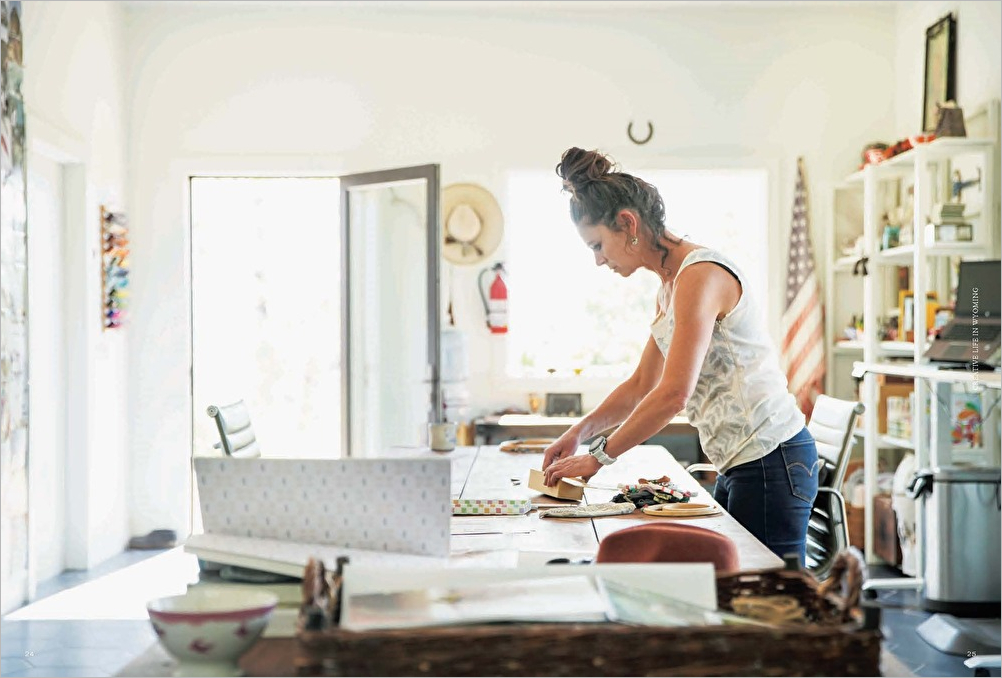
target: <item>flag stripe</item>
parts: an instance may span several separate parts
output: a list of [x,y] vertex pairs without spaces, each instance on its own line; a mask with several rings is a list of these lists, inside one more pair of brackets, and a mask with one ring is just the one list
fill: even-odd
[[783,314],[783,322],[787,323],[789,318],[794,318],[798,317],[803,313],[804,309],[809,307],[816,291],[816,285],[813,279],[808,279],[803,287],[800,288],[793,301],[786,309]]
[[[791,314],[784,316],[783,321],[788,328],[783,339],[783,350],[794,354],[802,348],[802,343],[804,335],[801,331],[804,325],[808,324],[812,320],[814,315],[820,313],[820,309],[815,304],[795,304],[800,307],[800,312],[795,316]],[[793,342],[798,338],[801,339],[801,344],[796,346]],[[813,299],[817,299],[816,293]]]
[[798,357],[802,355],[804,351],[810,348],[810,343],[815,340],[820,324],[819,312],[809,308],[797,322],[798,328],[795,334],[788,336],[784,342],[784,352],[790,360],[787,365],[790,369],[795,365]]
[[813,341],[810,347],[803,353],[799,355],[789,369],[790,381],[791,388],[799,390],[805,385],[810,383],[815,376],[820,366],[823,366],[824,355],[822,345],[820,341]]

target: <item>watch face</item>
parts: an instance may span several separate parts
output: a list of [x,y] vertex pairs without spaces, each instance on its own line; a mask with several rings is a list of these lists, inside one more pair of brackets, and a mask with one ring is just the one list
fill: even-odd
[[605,438],[600,436],[593,440],[589,447],[589,451],[594,451],[600,449],[605,441]]

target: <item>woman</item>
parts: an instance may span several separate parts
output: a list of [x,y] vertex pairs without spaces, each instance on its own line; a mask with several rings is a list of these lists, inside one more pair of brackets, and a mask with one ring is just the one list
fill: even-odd
[[[594,253],[596,265],[604,265],[626,278],[642,268],[657,273],[661,282],[651,334],[636,370],[596,408],[546,449],[542,465],[548,486],[560,478],[580,476],[587,479],[621,455],[659,432],[674,416],[684,411],[699,433],[702,449],[719,472],[713,498],[778,556],[797,552],[803,564],[808,520],[817,489],[818,454],[780,365],[777,354],[741,271],[725,255],[675,236],[666,229],[664,203],[656,188],[636,177],[615,171],[611,160],[597,152],[573,148],[566,151],[556,169],[570,198],[570,215],[583,241]],[[588,454],[575,455],[581,442],[620,423],[620,427],[607,439],[600,435],[590,443]]]

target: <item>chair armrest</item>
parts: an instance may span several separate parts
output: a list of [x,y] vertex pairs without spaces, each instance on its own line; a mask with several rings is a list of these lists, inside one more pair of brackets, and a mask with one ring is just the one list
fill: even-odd
[[841,526],[841,532],[845,545],[848,546],[850,542],[850,537],[848,532],[846,504],[842,494],[837,489],[826,487],[818,487],[818,493],[828,493],[834,496],[837,500],[841,514],[838,518],[838,522]]

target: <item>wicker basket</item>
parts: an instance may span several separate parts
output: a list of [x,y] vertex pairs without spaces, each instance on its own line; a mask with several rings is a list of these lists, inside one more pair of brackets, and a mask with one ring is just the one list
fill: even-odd
[[814,578],[799,572],[771,570],[718,577],[718,605],[729,611],[733,600],[746,596],[792,595],[805,608],[809,622],[772,628],[743,625],[688,627],[643,627],[614,624],[507,624],[352,632],[334,628],[323,631],[302,631],[298,636],[297,669],[300,675],[402,676],[722,676],[733,675],[758,676],[879,676],[880,635],[878,618],[863,619],[859,609],[849,611],[849,622],[837,598],[819,595]]

